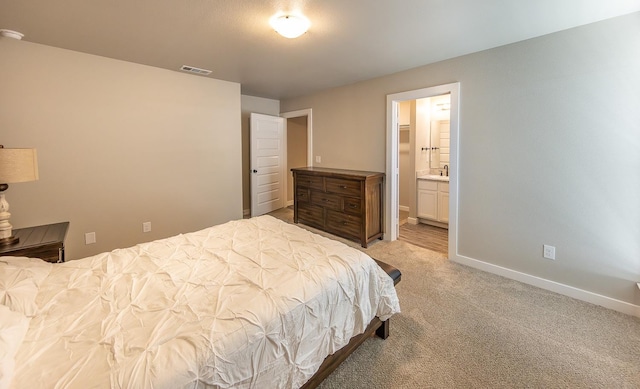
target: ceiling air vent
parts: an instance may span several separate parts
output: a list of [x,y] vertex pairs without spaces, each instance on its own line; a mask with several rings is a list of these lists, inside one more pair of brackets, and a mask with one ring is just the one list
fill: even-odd
[[180,68],[183,71],[201,75],[208,75],[212,72],[210,70],[202,69],[190,66],[184,65]]

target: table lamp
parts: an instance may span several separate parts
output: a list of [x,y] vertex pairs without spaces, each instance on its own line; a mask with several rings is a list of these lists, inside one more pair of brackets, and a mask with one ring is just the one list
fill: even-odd
[[13,236],[12,231],[12,227],[9,221],[10,216],[9,209],[9,205],[5,198],[5,192],[8,188],[8,183],[15,183],[33,181],[38,179],[38,175],[37,156],[36,149],[13,149],[5,148],[0,144],[0,246],[4,246],[14,244],[18,242],[18,237]]

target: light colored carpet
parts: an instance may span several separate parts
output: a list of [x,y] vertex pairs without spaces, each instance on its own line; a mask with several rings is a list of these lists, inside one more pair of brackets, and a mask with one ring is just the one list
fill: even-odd
[[[385,340],[370,338],[322,383],[321,388],[608,388],[640,388],[640,319],[447,261],[444,255],[400,241],[375,243],[365,250],[352,242],[338,239],[400,269],[403,279],[397,286],[402,312],[391,319],[390,337]],[[285,209],[271,214],[288,222],[292,221],[291,210]]]

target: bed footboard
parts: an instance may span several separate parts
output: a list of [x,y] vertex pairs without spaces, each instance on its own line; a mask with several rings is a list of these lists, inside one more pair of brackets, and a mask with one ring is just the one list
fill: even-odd
[[[304,389],[310,389],[315,388],[327,377],[354,351],[366,340],[374,334],[382,339],[386,339],[389,335],[390,318],[384,322],[375,316],[363,333],[352,337],[348,344],[336,352],[325,359],[318,370],[302,387]],[[397,268],[385,263],[374,259],[379,266],[393,279],[395,286],[401,279],[401,273]]]

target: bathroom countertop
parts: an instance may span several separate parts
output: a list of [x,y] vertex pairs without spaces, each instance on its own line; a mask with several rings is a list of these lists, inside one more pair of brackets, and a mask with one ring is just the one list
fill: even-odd
[[418,176],[417,179],[426,180],[442,181],[449,182],[449,176],[431,175],[420,175],[422,176]]

